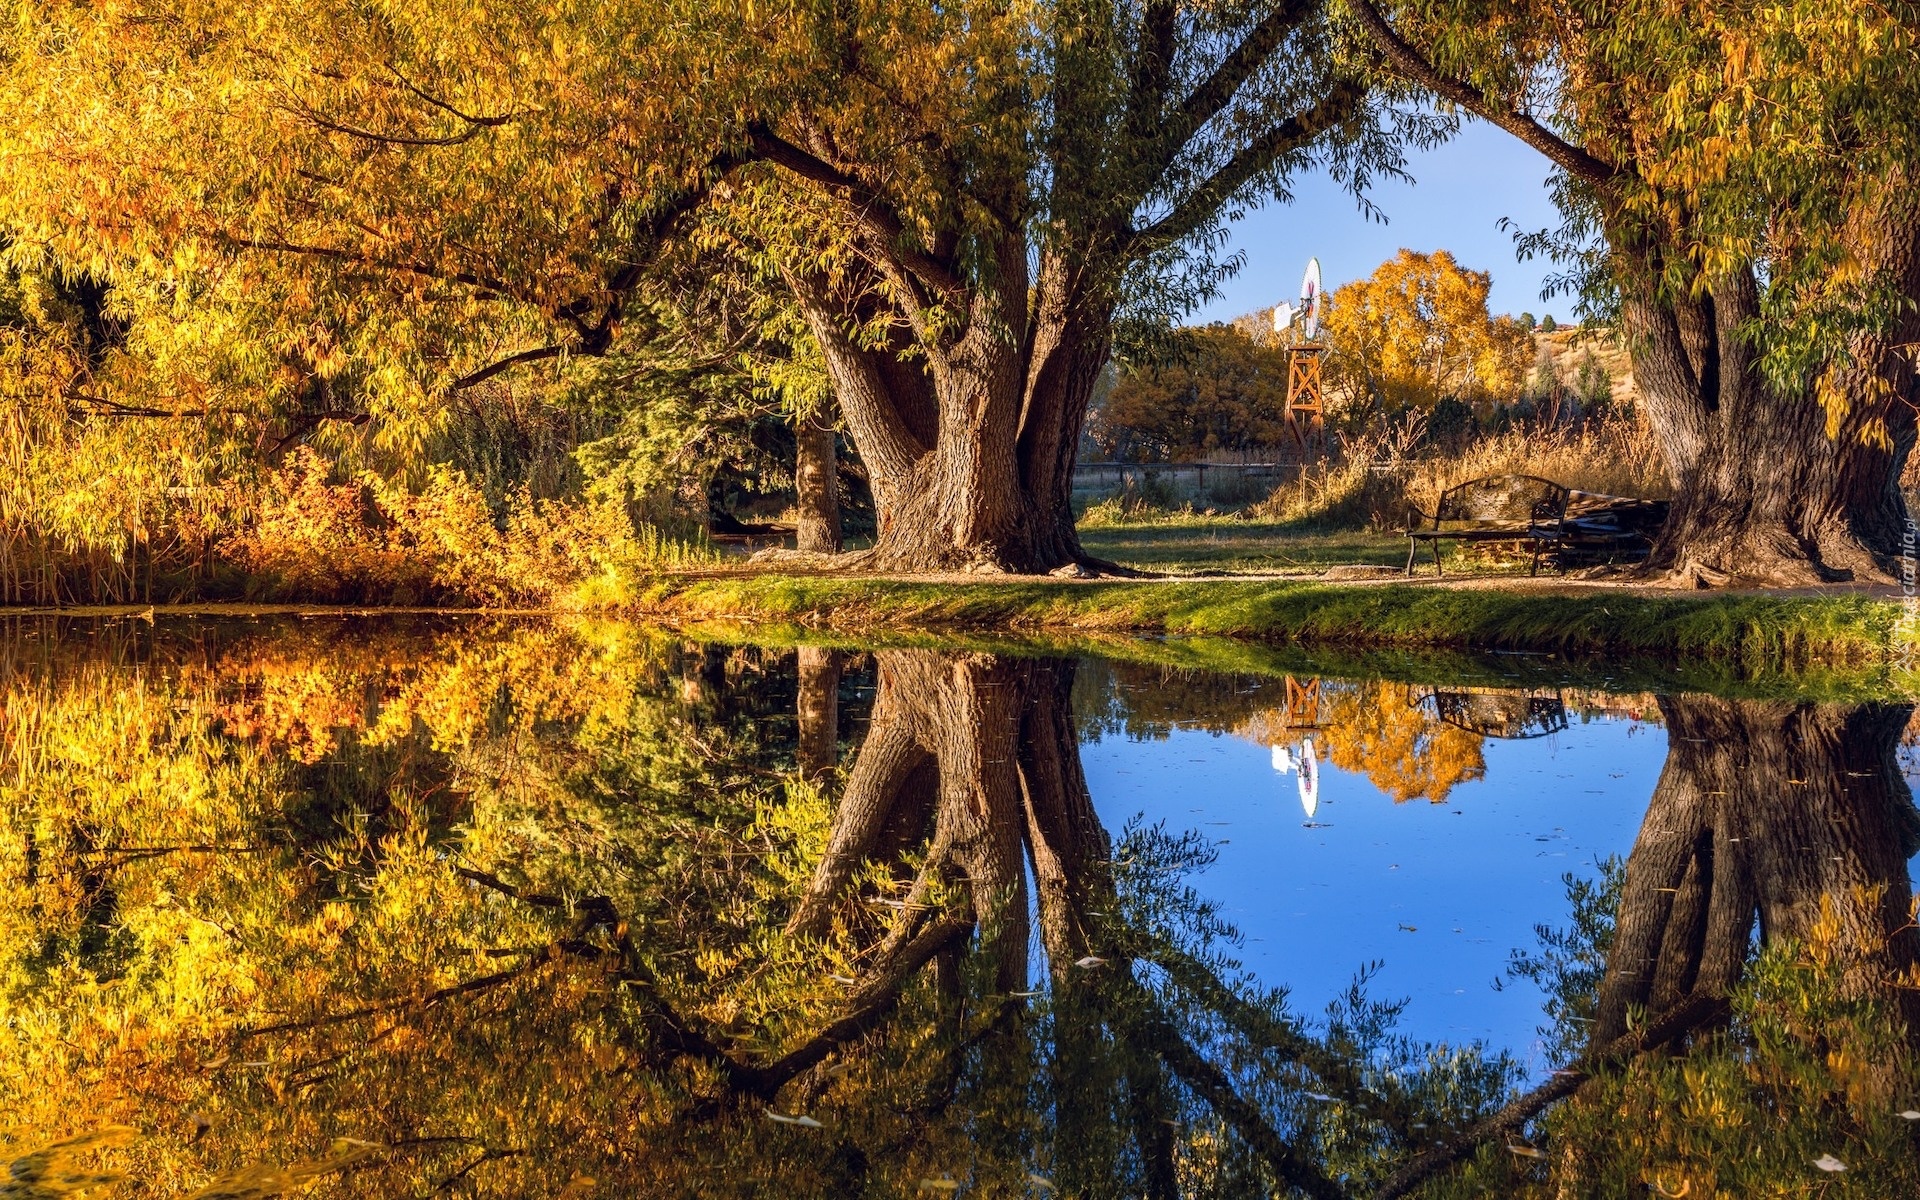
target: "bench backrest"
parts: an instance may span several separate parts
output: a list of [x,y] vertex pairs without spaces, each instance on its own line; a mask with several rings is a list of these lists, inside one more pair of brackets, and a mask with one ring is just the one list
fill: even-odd
[[1548,523],[1560,520],[1566,508],[1569,491],[1558,483],[1539,477],[1514,474],[1485,477],[1457,485],[1443,493],[1434,513],[1435,529],[1448,522],[1463,523],[1490,522]]

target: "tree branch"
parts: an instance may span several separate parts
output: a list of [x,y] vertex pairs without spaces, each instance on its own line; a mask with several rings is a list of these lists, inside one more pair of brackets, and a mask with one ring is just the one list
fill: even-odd
[[1555,1101],[1571,1096],[1599,1071],[1607,1069],[1635,1055],[1657,1049],[1725,1016],[1730,1006],[1724,997],[1694,994],[1678,1002],[1667,1014],[1640,1030],[1627,1033],[1567,1069],[1557,1072],[1544,1084],[1400,1168],[1376,1192],[1373,1200],[1395,1200],[1460,1159],[1486,1140],[1518,1129]]
[[1164,1061],[1176,1076],[1197,1094],[1262,1158],[1268,1162],[1286,1186],[1298,1189],[1320,1200],[1342,1200],[1344,1193],[1309,1160],[1281,1137],[1255,1105],[1240,1096],[1224,1071],[1193,1048],[1171,1023],[1156,1013],[1143,1021],[1144,1045]]
[[[214,410],[204,408],[196,409],[167,409],[138,405],[131,405],[86,393],[63,389],[62,398],[70,402],[68,408],[69,415],[76,418],[93,417],[137,418],[196,418],[214,415]],[[97,406],[91,409],[77,407],[72,401]]]
[[520,364],[557,357],[567,352],[570,347],[554,344],[522,351],[503,358],[457,379],[450,384],[449,391],[456,392],[479,384]]
[[425,264],[385,260],[339,248],[266,239],[244,238],[215,234],[216,241],[231,248],[257,250],[274,253],[287,253],[315,257],[472,287],[482,292],[481,298],[504,297],[531,304],[537,303],[505,282],[465,272],[450,272]]
[[495,127],[509,123],[517,114],[512,112],[491,116],[479,116],[471,115],[428,93],[414,84],[389,60],[382,64],[398,81],[402,88],[431,106],[454,116],[463,121],[476,126]]
[[470,140],[481,132],[482,126],[477,124],[458,134],[434,137],[400,134],[384,134],[335,121],[296,101],[278,106],[283,110],[326,131],[378,144],[415,147],[442,147],[460,144]]
[[1280,47],[1288,32],[1304,21],[1313,7],[1309,0],[1285,0],[1262,20],[1182,103],[1178,113],[1167,125],[1167,152],[1161,164],[1163,170],[1195,134],[1224,109],[1241,87]]
[[1179,5],[1172,0],[1151,0],[1142,15],[1140,39],[1134,59],[1127,108],[1127,128],[1132,136],[1144,140],[1162,136],[1161,123],[1174,54]]
[[1527,115],[1500,104],[1467,81],[1443,73],[1400,36],[1370,0],[1350,0],[1353,11],[1384,54],[1400,73],[1446,100],[1512,134],[1576,177],[1591,183],[1605,183],[1624,173],[1622,168],[1568,142]]
[[907,246],[908,230],[887,201],[867,185],[780,136],[763,123],[755,122],[748,129],[757,156],[844,198],[860,225],[879,239],[888,253],[897,257],[901,265],[944,299],[955,300],[965,293],[965,284],[948,265]]
[[1252,179],[1286,154],[1306,144],[1355,113],[1366,96],[1365,86],[1347,79],[1335,85],[1313,108],[1284,120],[1244,147],[1156,223],[1131,235],[1131,241],[1151,246],[1169,244],[1189,235]]

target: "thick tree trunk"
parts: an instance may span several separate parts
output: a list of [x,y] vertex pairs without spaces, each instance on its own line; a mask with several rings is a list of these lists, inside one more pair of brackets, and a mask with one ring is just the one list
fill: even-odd
[[842,529],[839,504],[837,456],[834,431],[816,419],[800,418],[795,423],[796,453],[795,481],[798,516],[796,546],[801,553],[838,554],[842,545]]
[[[1671,738],[1668,760],[1630,858],[1591,1040],[1601,1046],[1625,1033],[1631,1009],[1661,1013],[1688,994],[1727,995],[1738,983],[1756,924],[1761,938],[1806,938],[1823,919],[1839,919],[1842,985],[1855,993],[1881,992],[1916,961],[1920,935],[1906,920],[1913,892],[1905,863],[1919,843],[1920,820],[1894,755],[1912,706],[1799,704],[1681,696],[1660,700]],[[1900,998],[1911,1029],[1919,1015],[1910,989]]]
[[[1663,254],[1614,238],[1616,254],[1633,257],[1638,283],[1625,288],[1624,322],[1637,385],[1661,445],[1676,498],[1649,565],[1675,582],[1699,586],[1733,582],[1778,585],[1898,578],[1902,553],[1911,553],[1907,512],[1897,481],[1915,440],[1920,381],[1901,348],[1920,339],[1920,311],[1906,311],[1884,328],[1848,339],[1848,363],[1832,362],[1810,382],[1783,392],[1764,377],[1752,340],[1752,326],[1762,313],[1759,285],[1749,268],[1712,278],[1700,293],[1674,299],[1660,288]],[[1920,295],[1920,199],[1889,186],[1887,198],[1860,218],[1851,232],[1862,276],[1909,300]]]
[[1081,296],[1078,281],[1059,263],[1044,262],[1030,315],[1024,243],[1014,239],[993,286],[975,295],[966,331],[927,350],[925,338],[900,334],[879,346],[854,338],[850,318],[823,289],[795,283],[811,328],[820,344],[849,433],[870,473],[879,523],[877,543],[853,564],[879,570],[1039,573],[1074,564],[1099,568],[1080,548],[1071,511],[1072,470],[1085,415],[1110,347],[1111,304]]

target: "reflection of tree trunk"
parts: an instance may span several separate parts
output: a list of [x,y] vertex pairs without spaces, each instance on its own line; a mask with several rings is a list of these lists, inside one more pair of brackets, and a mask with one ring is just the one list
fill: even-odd
[[[1628,866],[1593,1035],[1598,1044],[1624,1033],[1630,1007],[1661,1012],[1690,992],[1726,995],[1738,980],[1757,917],[1761,938],[1806,938],[1827,909],[1840,919],[1845,988],[1862,993],[1915,961],[1920,945],[1906,921],[1912,890],[1905,863],[1915,848],[1917,813],[1894,757],[1898,739],[1910,706],[1793,704],[1680,696],[1660,701],[1671,739],[1669,757]],[[1879,893],[1870,910],[1849,900],[1866,889]]]
[[838,727],[838,691],[842,669],[841,654],[829,649],[802,646],[798,650],[798,692],[797,709],[798,739],[797,756],[800,769],[808,779],[817,781],[829,775],[837,763]]
[[789,925],[797,931],[823,932],[848,902],[847,888],[863,862],[914,846],[930,835],[920,879],[904,897],[911,915],[937,878],[964,885],[975,921],[996,963],[996,987],[1013,991],[1026,983],[1028,931],[1027,866],[1038,883],[1041,935],[1056,968],[1086,952],[1085,899],[1088,878],[1104,868],[1110,846],[1087,794],[1069,702],[1074,664],[1067,661],[883,650],[871,726],[851,769],[814,882]]

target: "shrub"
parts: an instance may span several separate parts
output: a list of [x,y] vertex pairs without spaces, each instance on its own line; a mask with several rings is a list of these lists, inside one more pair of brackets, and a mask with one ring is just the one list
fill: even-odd
[[329,483],[332,463],[303,447],[281,469],[268,473],[258,492],[251,520],[220,544],[221,554],[247,572],[249,592],[259,597],[356,603],[570,606],[618,602],[628,576],[665,567],[684,567],[712,559],[708,547],[675,542],[650,527],[636,528],[624,505],[615,499],[535,500],[523,488],[509,496],[505,515],[497,521],[479,488],[463,473],[443,465],[430,469],[424,488],[416,493],[368,474],[351,483]]

